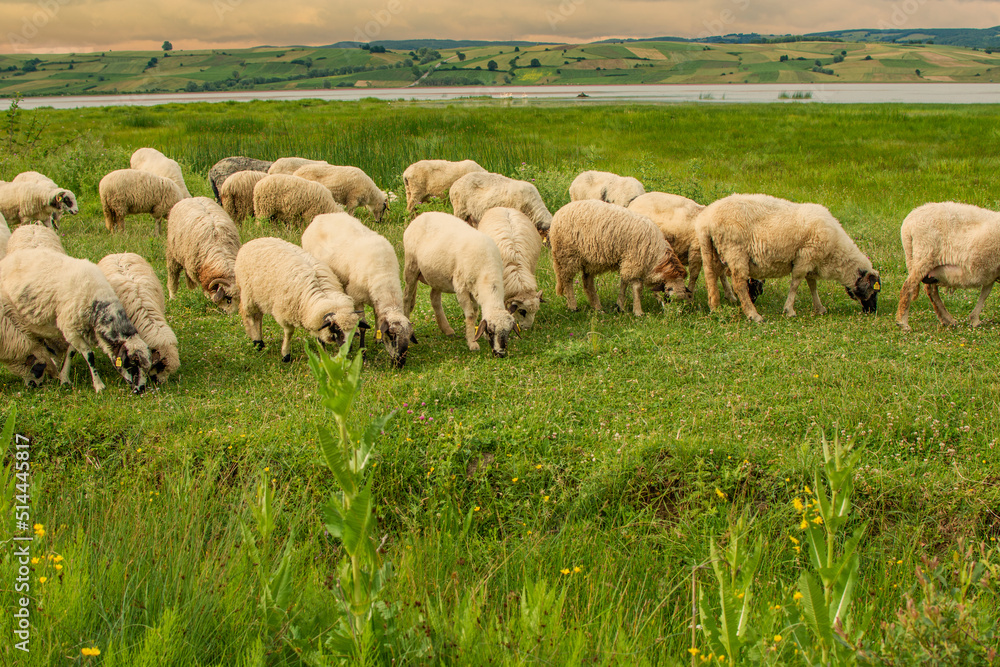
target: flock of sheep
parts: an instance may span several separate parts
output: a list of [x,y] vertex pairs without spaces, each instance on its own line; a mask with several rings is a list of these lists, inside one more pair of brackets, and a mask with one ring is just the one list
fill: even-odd
[[[602,310],[593,279],[599,274],[616,270],[621,276],[617,304],[623,310],[631,287],[633,313],[640,315],[643,286],[662,296],[690,299],[703,270],[712,311],[720,305],[719,288],[753,321],[763,321],[754,304],[768,278],[792,276],[783,313],[794,317],[797,287],[806,280],[817,315],[826,312],[817,294],[817,279],[837,280],[866,313],[875,312],[882,278],[826,207],[800,204],[764,195],[732,195],[705,206],[673,194],[646,191],[638,180],[598,171],[583,172],[570,185],[571,202],[552,215],[533,184],[488,172],[473,161],[424,160],[408,166],[403,175],[408,213],[430,197],[449,197],[455,214],[428,212],[415,216],[403,234],[404,265],[402,274],[393,244],[351,215],[361,206],[379,223],[393,198],[359,168],[290,156],[271,162],[242,157],[224,158],[208,174],[217,200],[189,196],[179,164],[151,147],[133,153],[130,168],[107,173],[98,187],[107,230],[119,230],[128,216],[147,212],[154,217],[158,234],[165,218],[168,296],[174,298],[182,278],[229,314],[238,311],[253,345],[263,350],[262,316],[269,313],[283,329],[282,359],[289,362],[292,333],[302,328],[324,344],[339,345],[357,328],[364,347],[366,305],[374,310],[375,338],[400,368],[416,338],[410,318],[419,282],[427,283],[437,324],[444,334],[454,334],[441,305],[442,293],[454,293],[464,313],[466,341],[474,351],[485,336],[495,356],[505,357],[509,338],[532,325],[543,300],[535,276],[543,242],[549,244],[558,295],[575,311],[574,279],[579,273],[590,306]],[[0,362],[35,387],[48,374],[68,383],[71,354],[79,353],[89,366],[95,392],[104,387],[95,367],[94,347],[103,351],[136,394],[144,391],[147,381],[162,382],[181,365],[177,339],[166,320],[163,288],[147,261],[134,253],[111,254],[96,264],[68,256],[54,230],[62,214],[79,212],[75,196],[38,172],[27,172],[0,186]],[[910,305],[923,282],[941,323],[956,324],[939,297],[938,287],[980,287],[982,292],[970,320],[975,327],[992,286],[1000,277],[1000,213],[952,202],[921,205],[907,216],[900,231],[909,274],[902,288],[896,322],[907,331]],[[241,244],[238,224],[253,216],[305,226],[299,246],[277,238],[261,238]],[[10,232],[7,221],[21,225]]]

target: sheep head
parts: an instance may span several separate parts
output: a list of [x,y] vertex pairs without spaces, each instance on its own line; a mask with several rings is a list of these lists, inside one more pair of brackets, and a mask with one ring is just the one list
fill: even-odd
[[63,212],[73,215],[78,214],[78,205],[74,195],[71,191],[60,189],[50,203],[51,207]]
[[537,293],[527,298],[517,298],[509,300],[507,304],[507,311],[514,317],[517,324],[524,328],[530,328],[533,324],[534,318],[540,307],[542,300],[542,291],[538,291]]
[[762,295],[766,281],[751,278],[747,281],[749,297],[752,303],[755,303],[758,298]]
[[239,293],[238,288],[234,285],[232,280],[221,278],[215,278],[209,285],[206,291],[211,301],[222,308],[227,314],[231,314],[235,312],[238,306]]
[[476,334],[473,340],[477,341],[485,335],[489,338],[491,349],[495,357],[506,357],[508,340],[512,330],[520,336],[520,328],[516,323],[512,314],[504,310],[492,314],[489,318],[483,317],[476,330]]
[[115,350],[113,361],[117,372],[121,375],[132,388],[133,393],[140,394],[145,390],[147,378],[146,374],[151,368],[151,359],[149,349],[137,334],[123,341]]
[[391,358],[396,368],[401,369],[404,365],[407,357],[409,345],[418,343],[413,331],[412,324],[404,317],[396,317],[391,321],[387,317],[379,323],[375,336],[377,341],[380,341]]
[[872,314],[876,312],[878,295],[881,289],[881,281],[878,272],[871,270],[858,269],[858,277],[853,286],[845,286],[845,290],[851,299],[861,302],[862,311],[867,314]]
[[380,191],[381,197],[375,202],[367,207],[373,216],[376,222],[381,222],[383,216],[389,207],[388,200],[388,196],[385,191]]
[[667,297],[676,297],[682,300],[691,300],[693,295],[685,284],[687,274],[686,270],[672,249],[668,249],[659,263],[646,278],[645,282],[653,292],[665,292]]
[[359,318],[358,314],[351,312],[345,313],[329,312],[323,315],[322,322],[318,328],[310,333],[324,345],[334,345],[338,348],[344,344],[347,334],[357,328],[368,329],[369,325]]

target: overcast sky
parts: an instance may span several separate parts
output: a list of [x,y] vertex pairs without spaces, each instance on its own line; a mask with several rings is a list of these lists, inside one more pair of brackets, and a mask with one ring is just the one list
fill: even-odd
[[463,0],[189,0],[0,0],[0,52],[64,52],[115,49],[155,50],[167,39],[178,49],[304,44],[321,45],[344,40],[370,41],[384,39],[428,38],[578,42],[612,37],[703,36],[735,32],[800,33],[852,28],[985,28],[1000,25],[1000,0],[716,0],[625,0],[508,0],[485,3]]

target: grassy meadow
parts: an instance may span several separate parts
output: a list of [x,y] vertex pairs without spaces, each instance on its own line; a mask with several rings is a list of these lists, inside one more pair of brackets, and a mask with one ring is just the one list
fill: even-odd
[[463,85],[468,86],[626,84],[824,83],[935,82],[989,83],[1000,79],[1000,52],[948,45],[874,42],[806,41],[772,44],[707,44],[667,41],[547,45],[516,46],[494,44],[464,48],[371,51],[358,48],[301,47],[265,47],[225,50],[134,51],[57,54],[0,54],[0,95],[58,95],[340,88],[344,87],[385,87]]
[[[381,593],[396,629],[371,664],[648,665],[687,664],[995,664],[1000,497],[998,296],[990,296],[981,328],[941,329],[924,294],[913,304],[910,335],[899,332],[892,320],[905,270],[898,229],[907,212],[924,202],[956,200],[1000,210],[997,107],[711,105],[511,106],[483,100],[449,104],[363,102],[332,104],[308,100],[25,112],[1,119],[0,181],[34,168],[77,193],[80,215],[62,218],[62,240],[68,253],[93,260],[127,250],[144,254],[165,281],[163,242],[148,216],[128,218],[124,232],[111,237],[103,226],[96,183],[140,146],[154,146],[182,164],[192,195],[211,196],[206,171],[222,156],[300,156],[359,166],[399,198],[381,224],[357,214],[401,250],[406,213],[401,173],[413,160],[474,158],[487,169],[534,181],[553,212],[568,201],[568,184],[583,169],[609,170],[705,203],[734,192],[758,192],[827,206],[881,272],[883,288],[877,315],[865,317],[837,283],[819,283],[826,316],[812,316],[803,287],[796,319],[781,316],[788,279],[769,281],[757,305],[766,322],[755,326],[731,303],[710,314],[702,280],[691,305],[659,304],[647,292],[643,317],[581,308],[573,314],[557,295],[547,249],[537,273],[546,299],[533,327],[499,360],[438,332],[424,285],[412,317],[418,339],[403,370],[394,370],[383,350],[371,348],[355,410],[358,421],[396,411],[376,445],[373,467],[376,541],[395,571]],[[295,636],[297,630],[335,610],[342,544],[325,530],[320,505],[336,486],[317,449],[317,424],[329,424],[298,333],[288,365],[280,362],[280,330],[265,317],[263,352],[254,350],[237,316],[226,316],[199,293],[182,288],[166,312],[180,342],[182,368],[159,390],[133,397],[105,358],[97,360],[108,389],[95,396],[84,363],[74,364],[72,385],[26,389],[19,378],[0,368],[0,418],[16,410],[16,431],[31,438],[31,519],[45,530],[33,543],[31,653],[14,650],[10,613],[0,619],[3,665],[285,665],[334,663],[296,648],[324,635]],[[861,529],[850,628],[854,648],[822,661],[807,650],[812,624],[798,621],[796,584],[810,565],[799,502],[809,507],[823,463],[823,441],[853,444],[861,458],[850,471],[854,505],[834,543]],[[740,536],[758,545],[764,557],[736,597],[745,602],[744,650],[724,661],[691,626],[692,571],[707,599],[719,599],[710,540],[732,547]],[[263,582],[288,552],[293,595],[277,624],[261,603]],[[274,489],[275,527],[269,541],[250,538],[261,481]],[[16,564],[6,551],[0,562],[0,606],[14,609]],[[243,240],[270,235],[298,242],[301,230],[250,221],[242,225]],[[978,291],[959,291],[943,297],[958,320],[972,311]],[[617,277],[597,279],[603,303],[613,303]],[[456,329],[462,316],[453,296],[443,298]],[[450,210],[445,201],[420,208]]]

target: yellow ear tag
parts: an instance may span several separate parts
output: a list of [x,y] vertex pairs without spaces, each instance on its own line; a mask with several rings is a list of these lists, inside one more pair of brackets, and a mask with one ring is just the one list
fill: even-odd
[[522,330],[520,326],[517,322],[515,322],[515,326],[516,330],[519,334],[523,331]]
[[878,291],[882,288],[880,288],[880,284],[881,283],[877,282],[873,285],[873,289],[876,291]]
[[382,329],[377,329],[375,337],[376,341],[380,341],[382,338]]
[[122,361],[121,357],[117,357],[115,361],[115,365],[117,369],[122,367]]

